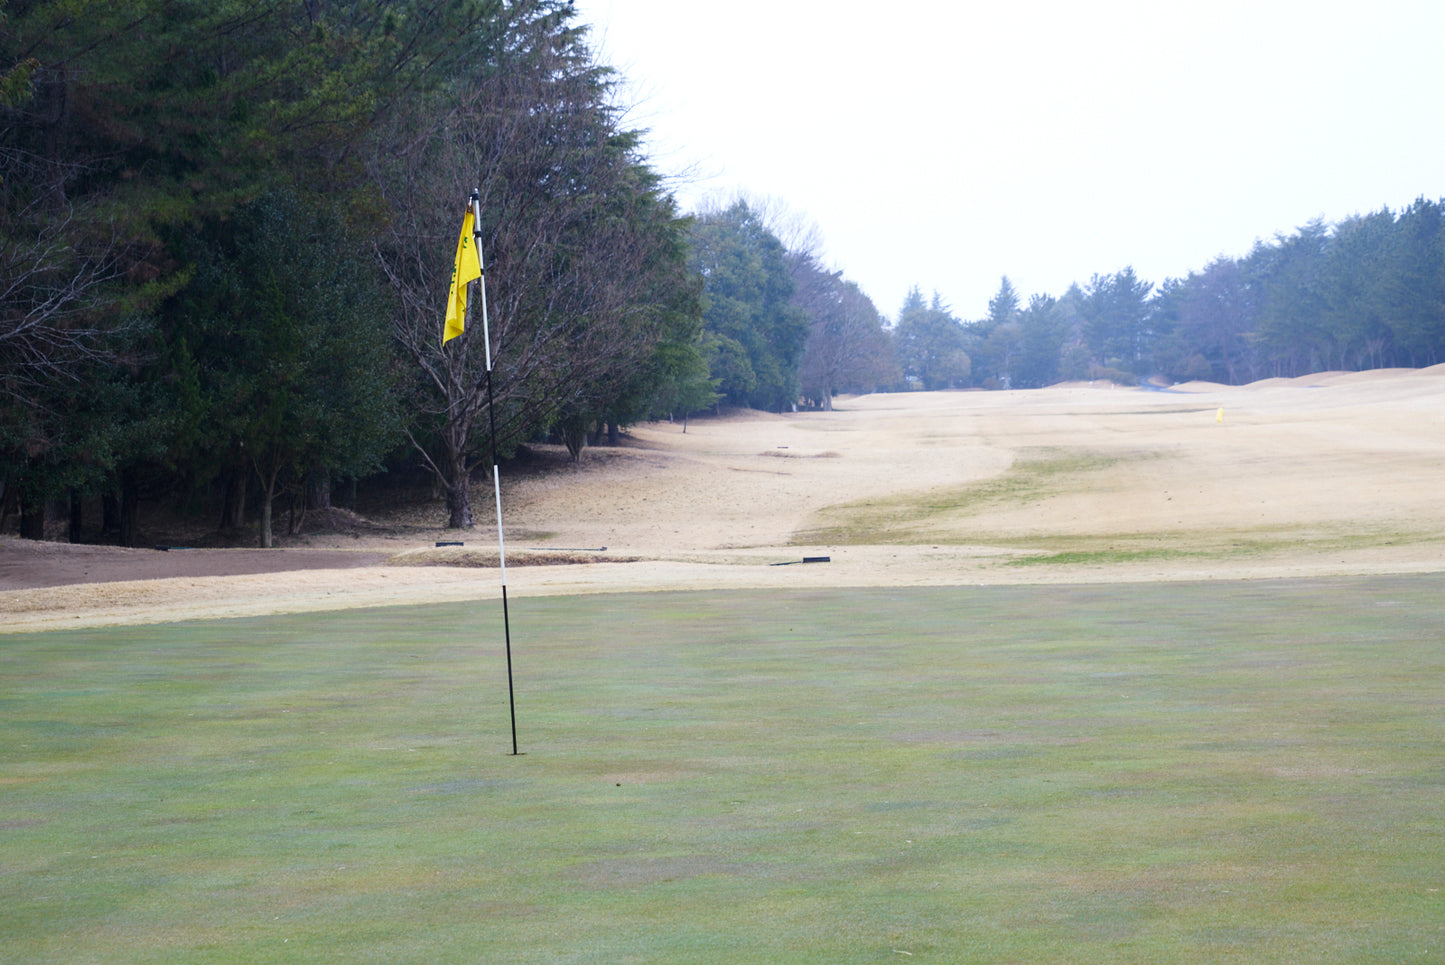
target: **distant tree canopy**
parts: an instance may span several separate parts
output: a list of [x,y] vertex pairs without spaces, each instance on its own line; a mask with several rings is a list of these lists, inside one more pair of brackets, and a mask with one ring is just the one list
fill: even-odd
[[1036,294],[1024,308],[1011,314],[1008,282],[991,303],[989,317],[964,325],[964,349],[973,361],[972,385],[1038,387],[1063,379],[1108,378],[1128,380],[1158,375],[1177,381],[1200,379],[1236,384],[1272,376],[1296,376],[1319,370],[1425,366],[1445,362],[1445,203],[1420,199],[1399,213],[1384,209],[1329,225],[1316,221],[1257,246],[1241,258],[1220,257],[1182,279],[1169,279],[1156,286],[1139,279],[1132,268],[1094,277],[1057,298]]
[[834,396],[842,392],[866,392],[898,382],[896,361],[886,323],[866,294],[842,273],[823,266],[817,229],[777,200],[740,197],[724,204],[715,204],[696,214],[690,235],[691,263],[704,288],[704,335],[711,375],[721,401],[782,412],[802,401],[829,410]]

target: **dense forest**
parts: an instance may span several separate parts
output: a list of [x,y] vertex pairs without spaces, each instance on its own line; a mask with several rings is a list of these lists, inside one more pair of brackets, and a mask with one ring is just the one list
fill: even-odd
[[[1308,227],[1156,287],[1127,269],[1025,302],[1005,277],[985,319],[965,321],[915,288],[890,323],[860,288],[823,260],[815,237],[789,232],[759,204],[741,198],[685,214],[617,101],[621,77],[597,60],[571,3],[556,0],[0,0],[0,529],[131,543],[143,539],[142,507],[163,505],[272,546],[281,506],[291,527],[361,481],[420,474],[445,501],[448,526],[471,527],[470,481],[494,441],[504,455],[541,440],[563,444],[573,457],[629,424],[727,406],[829,408],[836,394],[882,390],[1033,387],[1076,378],[1244,381],[1321,369],[1433,364],[1445,358],[1445,235],[1437,202]],[[476,326],[443,346],[442,317],[461,215],[472,190],[480,192],[491,346]],[[485,357],[495,356],[492,403],[486,390]]]
[[[270,545],[277,498],[324,508],[335,485],[399,465],[423,466],[446,497],[451,526],[471,526],[468,481],[495,423],[500,450],[586,424],[647,418],[680,403],[707,405],[699,284],[688,263],[688,226],[615,104],[616,75],[596,61],[566,0],[77,0],[9,3],[0,9],[0,486],[24,536],[39,536],[56,500],[69,502],[71,538],[87,535],[86,507],[97,506],[104,538],[135,541],[139,506],[164,498],[212,504],[220,530],[258,519],[261,545]],[[482,196],[497,418],[489,418],[479,327],[443,348],[440,321],[460,221],[471,190]]]

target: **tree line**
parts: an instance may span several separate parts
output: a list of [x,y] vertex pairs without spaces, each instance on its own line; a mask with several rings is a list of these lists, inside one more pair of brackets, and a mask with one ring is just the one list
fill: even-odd
[[[262,546],[273,543],[277,507],[326,509],[333,488],[415,466],[429,475],[454,528],[473,525],[469,482],[494,442],[505,455],[534,440],[561,442],[574,457],[603,430],[728,404],[783,411],[805,404],[826,410],[838,393],[915,388],[1043,386],[1062,379],[1160,375],[1234,382],[1325,367],[1435,363],[1445,348],[1445,262],[1438,203],[1305,229],[1156,288],[1127,269],[1025,304],[1005,277],[985,319],[965,322],[914,288],[891,323],[857,285],[823,261],[816,238],[745,198],[682,213],[617,102],[620,77],[596,59],[571,3],[554,0],[0,0],[0,528],[14,515],[24,536],[43,537],[48,514],[68,521],[70,539],[139,540],[141,506],[163,502],[211,515],[221,531],[255,524]],[[471,190],[480,191],[491,346],[474,319],[466,335],[443,346],[441,318],[462,213]]]
[[1139,278],[1131,266],[1072,286],[1061,296],[1034,294],[1025,304],[1006,276],[983,318],[969,322],[957,318],[937,297],[927,304],[915,288],[899,313],[894,335],[906,381],[927,388],[956,386],[1033,388],[1078,378],[1129,381],[1157,376],[1174,382],[1205,380],[1235,385],[1273,376],[1291,377],[1324,370],[1430,366],[1445,361],[1445,203],[1421,198],[1397,213],[1385,208],[1329,225],[1320,220],[1256,245],[1244,257],[1220,257],[1182,279],[1168,279],[1157,286]]
[[893,319],[884,318],[856,284],[822,266],[811,237],[785,245],[759,205],[742,201],[701,213],[694,224],[693,256],[704,284],[704,338],[722,399],[731,403],[777,410],[800,400],[827,409],[835,393],[960,388],[1038,388],[1068,380],[1248,382],[1271,376],[1291,377],[1324,370],[1431,366],[1445,361],[1445,203],[1421,199],[1396,213],[1387,208],[1330,225],[1320,220],[1256,245],[1245,257],[1218,257],[1200,270],[1155,286],[1128,267],[1072,285],[1060,296],[1034,294],[1025,301],[1006,276],[979,319],[963,320],[935,293],[929,299],[913,286]]

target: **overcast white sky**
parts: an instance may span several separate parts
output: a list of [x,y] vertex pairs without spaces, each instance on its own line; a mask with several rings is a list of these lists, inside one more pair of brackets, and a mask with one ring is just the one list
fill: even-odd
[[726,4],[662,0],[576,0],[595,47],[628,78],[633,125],[650,129],[653,161],[665,173],[691,172],[677,192],[684,206],[737,190],[778,200],[818,225],[827,261],[865,289],[885,315],[894,317],[910,285],[938,292],[964,320],[980,318],[1006,273],[1024,299],[1132,265],[1147,282],[1185,276],[1221,254],[1233,256],[1319,216],[1328,221],[1445,194],[1445,0],[1008,0],[842,4],[809,0],[732,0]]

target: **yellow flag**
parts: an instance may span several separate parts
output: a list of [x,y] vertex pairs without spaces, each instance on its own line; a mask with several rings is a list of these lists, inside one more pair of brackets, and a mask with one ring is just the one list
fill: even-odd
[[474,222],[473,209],[468,206],[462,225],[447,302],[443,343],[463,333],[467,302],[467,287],[469,282],[482,276],[480,257],[474,251]]

